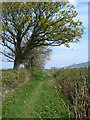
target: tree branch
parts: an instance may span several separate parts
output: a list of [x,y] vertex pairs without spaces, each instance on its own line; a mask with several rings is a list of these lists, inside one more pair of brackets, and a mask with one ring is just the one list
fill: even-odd
[[16,52],[9,46],[5,43],[4,44],[5,48],[6,47],[14,53]]
[[26,33],[30,28],[31,27],[35,26],[33,25],[35,24],[31,25],[29,24],[28,26],[22,35],[21,38],[23,38]]
[[11,56],[5,53],[0,51],[0,53],[4,55],[4,56],[9,58],[13,60],[15,59],[13,57],[9,57]]

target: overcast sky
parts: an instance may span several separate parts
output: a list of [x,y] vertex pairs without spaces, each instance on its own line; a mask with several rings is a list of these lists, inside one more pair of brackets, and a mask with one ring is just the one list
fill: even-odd
[[[76,10],[78,13],[77,19],[81,20],[82,21],[85,28],[86,34],[84,34],[82,38],[81,38],[79,43],[70,44],[70,48],[67,48],[64,46],[63,45],[58,47],[53,47],[52,50],[51,58],[50,60],[46,62],[46,66],[45,66],[46,68],[57,67],[57,68],[62,67],[73,64],[78,63],[87,62],[88,60],[88,1],[90,0],[69,0],[71,3],[75,5],[76,9]],[[0,67],[1,68],[11,68],[13,67],[13,63],[9,63],[3,62]]]

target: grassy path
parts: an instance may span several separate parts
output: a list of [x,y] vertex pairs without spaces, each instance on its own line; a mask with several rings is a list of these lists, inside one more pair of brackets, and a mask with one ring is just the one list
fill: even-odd
[[3,101],[3,119],[4,117],[9,118],[41,118],[53,118],[51,117],[58,118],[64,118],[68,116],[67,111],[64,105],[63,104],[61,99],[64,99],[68,104],[68,101],[62,93],[61,92],[59,96],[56,95],[56,92],[51,85],[51,81],[49,80],[47,75],[45,74],[39,74],[34,80],[30,81],[24,85],[14,92],[7,95]]
[[[26,118],[33,117],[33,113],[37,115],[38,118],[40,116],[37,114],[38,113],[34,111],[35,104],[38,99],[42,86],[44,83],[42,80],[40,83],[32,94],[32,95],[30,100],[28,100],[27,104],[25,100],[24,102],[26,106],[26,109],[24,113],[23,114],[24,118]],[[28,111],[29,111],[29,112],[28,113]]]

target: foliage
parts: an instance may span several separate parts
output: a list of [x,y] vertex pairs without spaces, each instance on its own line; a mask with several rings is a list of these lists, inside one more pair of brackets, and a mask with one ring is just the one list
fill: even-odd
[[[45,47],[38,47],[40,48],[35,48],[32,50],[30,52],[26,59],[25,58],[23,65],[24,63],[25,68],[31,70],[35,68],[40,69],[44,69],[44,67],[47,59],[48,61],[50,58],[51,51],[48,47],[48,49]],[[37,69],[37,71],[38,71],[38,70]]]
[[69,47],[69,43],[72,42],[78,42],[84,32],[84,28],[81,21],[75,21],[74,18],[76,18],[77,14],[77,13],[74,6],[70,4],[69,3],[67,0],[64,0],[64,3],[62,0],[59,2],[14,2],[3,2],[2,5],[2,39],[0,42],[0,44],[4,46],[2,54],[7,57],[9,61],[14,61],[14,68],[18,68],[21,63],[26,59],[26,57],[31,50],[36,47],[45,46],[59,46],[63,44],[67,46],[65,47]]
[[27,82],[30,78],[30,73],[27,72],[29,71],[23,70],[18,70],[20,71],[13,70],[15,71],[11,70],[2,70],[2,89],[3,95],[7,94],[9,92],[14,90],[22,85]]

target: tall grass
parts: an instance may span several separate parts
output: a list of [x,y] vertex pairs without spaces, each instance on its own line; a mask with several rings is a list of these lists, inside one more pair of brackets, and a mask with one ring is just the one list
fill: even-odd
[[[55,81],[55,84],[59,87],[57,88],[62,90],[62,91],[72,103],[72,106],[67,106],[67,112],[70,114],[68,114],[69,116],[69,118],[73,118],[77,120],[78,119],[89,119],[90,114],[89,111],[90,113],[89,108],[89,102],[90,100],[88,90],[88,69],[61,69],[63,70],[59,70],[55,72],[53,72],[53,77]],[[62,101],[63,103],[65,102],[63,101]],[[69,113],[74,113],[72,114]],[[71,111],[73,112],[70,112]]]

